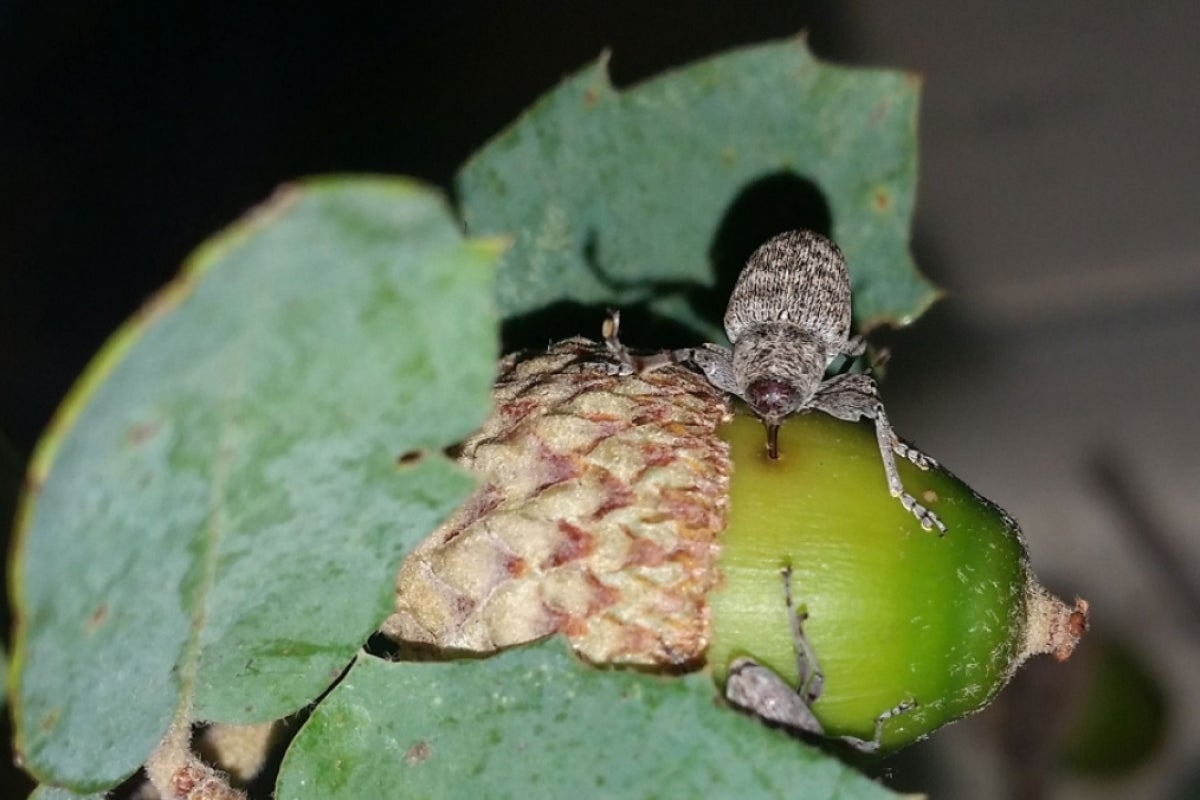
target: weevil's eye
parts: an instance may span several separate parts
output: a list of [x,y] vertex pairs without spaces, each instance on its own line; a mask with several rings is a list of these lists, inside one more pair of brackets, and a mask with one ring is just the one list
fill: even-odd
[[781,379],[767,377],[753,380],[747,388],[745,399],[758,415],[768,421],[779,421],[795,410],[797,394],[796,388]]

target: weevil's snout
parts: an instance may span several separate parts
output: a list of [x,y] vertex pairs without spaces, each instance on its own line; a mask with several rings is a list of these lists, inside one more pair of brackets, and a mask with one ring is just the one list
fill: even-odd
[[800,404],[800,394],[795,386],[777,378],[767,377],[753,380],[747,388],[745,399],[754,411],[766,424],[768,436],[768,456],[773,459],[778,458],[778,429],[784,418],[794,412]]
[[797,408],[798,392],[794,386],[777,378],[767,377],[753,380],[747,388],[745,399],[757,415],[769,425],[777,425]]

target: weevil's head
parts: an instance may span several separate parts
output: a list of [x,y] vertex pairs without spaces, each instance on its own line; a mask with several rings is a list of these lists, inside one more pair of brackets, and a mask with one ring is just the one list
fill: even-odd
[[754,412],[768,425],[778,425],[789,415],[800,409],[803,403],[803,394],[796,385],[780,377],[769,375],[755,378],[748,384],[744,398]]
[[821,342],[809,333],[792,324],[766,323],[746,329],[733,345],[731,361],[734,380],[742,390],[738,393],[767,427],[770,439],[769,448],[774,456],[774,433],[785,418],[807,407],[822,381],[826,363],[825,352]]
[[740,394],[756,415],[769,425],[778,425],[787,417],[807,407],[822,383],[824,370],[823,355],[818,348],[802,340],[792,339],[781,345],[748,352],[741,340],[735,345],[734,360],[734,377],[744,389]]
[[803,390],[794,383],[775,376],[764,376],[753,379],[747,386],[744,398],[756,415],[762,419],[767,428],[768,438],[768,453],[771,458],[778,458],[778,428],[786,417],[802,408],[812,393]]

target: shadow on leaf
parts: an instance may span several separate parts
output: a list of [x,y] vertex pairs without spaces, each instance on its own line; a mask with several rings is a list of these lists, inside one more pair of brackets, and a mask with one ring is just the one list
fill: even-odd
[[[659,349],[696,345],[699,340],[696,328],[653,309],[652,304],[674,295],[682,299],[698,318],[720,328],[728,299],[745,262],[757,247],[776,234],[803,227],[828,236],[833,223],[827,201],[817,184],[787,170],[765,175],[747,185],[732,201],[716,226],[708,254],[715,285],[706,288],[693,282],[665,281],[630,282],[608,274],[597,255],[594,233],[587,238],[582,249],[589,272],[614,294],[635,295],[639,300],[622,304],[622,338],[632,344]],[[604,305],[562,301],[504,321],[501,338],[505,351],[529,348],[541,348],[554,341],[579,335],[596,340],[609,307]]]

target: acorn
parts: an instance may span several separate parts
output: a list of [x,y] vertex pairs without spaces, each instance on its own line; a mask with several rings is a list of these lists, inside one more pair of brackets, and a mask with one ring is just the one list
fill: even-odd
[[1069,656],[1087,625],[1087,602],[1078,599],[1071,607],[1046,591],[1032,574],[1023,537],[1014,519],[939,465],[924,471],[901,459],[899,465],[904,486],[946,523],[945,536],[928,531],[887,492],[873,428],[814,413],[791,418],[779,433],[779,459],[766,456],[761,423],[743,412],[720,431],[731,446],[734,467],[730,490],[730,516],[718,561],[723,583],[710,597],[712,640],[707,656],[716,678],[724,682],[735,659],[746,656],[799,687],[795,639],[787,612],[781,571],[788,569],[792,602],[803,619],[803,632],[825,680],[811,710],[827,734],[872,742],[881,716],[880,745],[889,750],[914,742],[942,725],[984,708],[1030,655],[1049,652],[1062,661]]
[[723,695],[732,665],[752,661],[799,691],[802,681],[796,653],[805,649],[822,680],[807,682],[801,695],[824,733],[894,750],[988,704],[1026,658],[1040,652],[1066,659],[1087,626],[1087,603],[1064,604],[1041,587],[1032,574],[1021,532],[1011,517],[936,464],[925,470],[901,460],[903,485],[947,525],[945,536],[927,530],[888,493],[873,428],[812,413],[792,417],[779,430],[777,459],[767,457],[764,426],[696,373],[678,365],[627,376],[602,345],[572,338],[538,354],[516,354],[501,361],[492,417],[460,447],[459,462],[480,477],[479,488],[456,513],[407,556],[398,575],[395,611],[381,629],[405,650],[476,656],[560,633],[583,659],[596,664],[627,664],[669,672],[708,667]]

